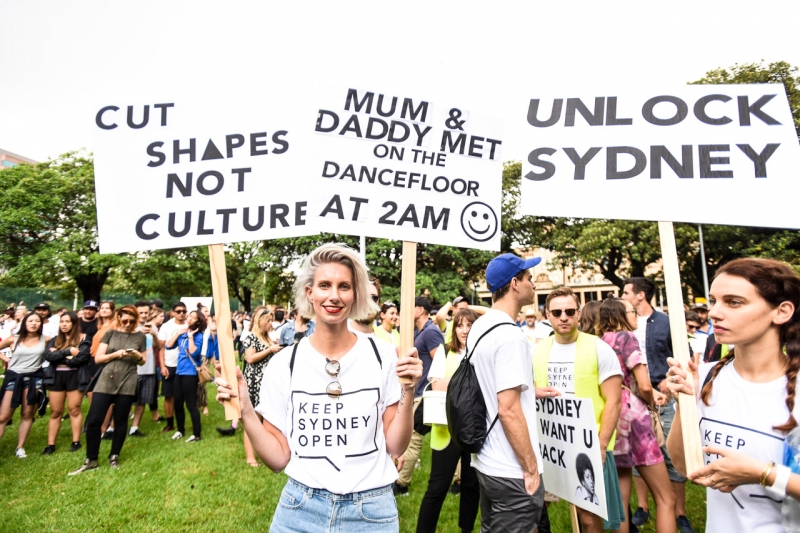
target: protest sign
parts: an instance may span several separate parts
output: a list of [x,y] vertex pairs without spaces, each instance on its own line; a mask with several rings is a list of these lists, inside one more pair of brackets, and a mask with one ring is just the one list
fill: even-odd
[[533,215],[705,223],[784,228],[799,228],[800,223],[794,213],[794,192],[800,160],[800,148],[783,84],[755,85],[687,85],[663,87],[652,90],[566,90],[560,93],[532,91],[530,99],[520,106],[518,120],[525,120],[529,148],[522,172],[522,213]]
[[322,93],[315,127],[316,139],[312,187],[317,199],[315,212],[325,230],[340,233],[498,251],[501,237],[502,137],[500,121],[470,111],[450,102],[434,102],[418,96],[401,95],[360,88],[345,88],[338,90],[327,90]]
[[243,109],[231,104],[215,108],[207,103],[189,100],[156,100],[149,103],[122,101],[98,107],[93,118],[96,125],[95,172],[100,250],[104,253],[130,252],[309,235],[317,232],[310,209],[303,165],[308,157],[308,142],[303,143],[303,122],[313,122],[313,109],[305,116],[282,105],[283,98],[276,97],[249,102]]
[[602,459],[592,401],[586,398],[578,398],[572,395],[536,399],[537,427],[544,470],[543,477],[547,491],[589,512],[607,519],[607,511]]
[[[688,373],[689,349],[684,335],[685,320],[673,221],[786,228],[800,227],[793,213],[795,178],[800,161],[800,149],[783,85],[779,84],[738,85],[687,85],[649,90],[536,92],[520,107],[519,120],[526,120],[530,149],[522,170],[521,215],[658,221],[674,356]],[[703,466],[699,432],[683,431],[685,468],[690,474]],[[678,397],[682,427],[699,427],[695,398],[685,395]]]
[[[286,99],[276,92],[269,98],[214,106],[205,101],[180,100],[126,101],[99,106],[93,118],[96,126],[95,177],[99,246],[103,253],[131,252],[208,245],[212,284],[216,313],[222,375],[230,383],[237,382],[223,243],[308,235],[317,232],[309,207],[302,164],[309,159],[296,148],[310,145],[301,138],[312,138],[300,126],[304,120],[303,114],[282,104]],[[227,420],[241,417],[239,402],[235,397],[225,407]],[[313,121],[313,115],[309,113],[305,121]]]

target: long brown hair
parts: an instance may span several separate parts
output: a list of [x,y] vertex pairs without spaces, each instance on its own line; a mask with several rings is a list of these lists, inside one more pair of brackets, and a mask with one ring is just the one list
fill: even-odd
[[[788,432],[797,427],[797,422],[792,414],[795,403],[796,380],[800,367],[800,279],[788,265],[772,259],[740,258],[727,263],[716,272],[715,279],[722,274],[740,277],[752,284],[763,299],[774,308],[787,301],[794,305],[795,310],[790,320],[780,327],[780,343],[789,359],[786,372],[787,384],[787,393],[786,404],[790,413],[789,418],[785,424],[772,428],[779,431]],[[708,406],[714,380],[723,367],[734,360],[734,350],[732,349],[727,357],[713,367],[710,380],[702,387],[701,396],[703,402]]]
[[581,311],[581,316],[579,325],[582,332],[594,334],[599,321],[599,314],[601,303],[600,301],[592,301],[587,303],[586,303]]
[[[43,336],[43,322],[41,318],[35,312],[30,312],[23,317],[19,330],[19,334],[15,345],[14,350],[23,343],[23,341],[30,337],[31,338],[35,337],[39,339]],[[34,314],[40,321],[40,325],[36,333],[30,333],[27,328],[27,322]]]
[[56,350],[60,350],[72,347],[77,347],[81,341],[81,331],[78,317],[76,313],[72,311],[67,311],[62,315],[62,319],[65,316],[69,318],[72,326],[68,334],[61,331],[59,324],[59,331],[56,339],[55,346]]
[[596,335],[601,336],[606,332],[629,331],[634,331],[627,319],[627,312],[624,303],[618,299],[607,299],[600,305],[599,316],[595,330]]
[[[116,309],[115,304],[113,300],[105,300],[100,302],[100,306],[98,308],[98,318],[97,316],[98,324],[98,330],[104,326],[114,323],[116,320]],[[108,304],[110,308],[111,312],[111,316],[107,318],[100,317],[99,312],[103,305],[104,304]]]
[[452,335],[452,339],[448,350],[458,353],[465,349],[466,346],[462,344],[455,330],[462,322],[466,322],[471,325],[481,316],[476,312],[467,308],[458,311],[453,318]]

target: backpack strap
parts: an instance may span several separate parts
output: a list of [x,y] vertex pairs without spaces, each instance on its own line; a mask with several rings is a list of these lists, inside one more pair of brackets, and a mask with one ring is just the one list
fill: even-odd
[[508,325],[517,326],[510,322],[504,322],[495,325],[490,328],[481,335],[476,342],[469,354],[465,358],[465,360],[469,361],[474,353],[478,345],[483,338],[492,331],[497,328],[504,325]]
[[372,337],[368,337],[368,339],[372,346],[373,350],[381,368],[382,368],[382,360],[380,356],[376,345],[373,338]]
[[298,343],[295,343],[293,348],[292,353],[289,364],[290,375],[290,379],[293,373],[293,368],[294,366],[296,353],[299,345],[299,341]]
[[[483,338],[489,333],[495,329],[501,326],[505,325],[509,325],[516,326],[516,324],[509,322],[502,322],[491,327],[479,337],[469,354],[464,358],[465,361],[469,361],[474,353],[478,345]],[[495,425],[499,419],[499,408],[498,412],[495,417],[488,429],[486,433],[487,438],[492,429]]]

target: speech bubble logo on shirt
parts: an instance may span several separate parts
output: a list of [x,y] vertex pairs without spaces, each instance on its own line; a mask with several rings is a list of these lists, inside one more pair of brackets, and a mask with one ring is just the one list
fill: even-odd
[[461,217],[461,226],[467,236],[473,240],[479,242],[485,242],[493,238],[497,231],[498,227],[498,219],[492,208],[488,204],[476,201],[467,205],[462,212]]

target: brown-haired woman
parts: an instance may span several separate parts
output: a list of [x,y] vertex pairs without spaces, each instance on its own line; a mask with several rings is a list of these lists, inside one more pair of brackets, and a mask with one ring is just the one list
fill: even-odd
[[[18,338],[12,336],[0,342],[0,359],[8,365],[2,385],[3,396],[0,405],[0,439],[4,434],[6,426],[11,419],[16,408],[22,405],[22,413],[18,436],[18,443],[14,454],[19,458],[27,457],[24,446],[30,431],[38,401],[38,395],[44,394],[41,386],[42,376],[41,367],[47,339],[43,334],[43,325],[40,317],[34,313],[30,313],[21,319]],[[13,348],[10,359],[1,352],[5,348]]]
[[185,328],[177,329],[172,337],[166,341],[165,347],[168,349],[179,348],[176,370],[175,391],[174,402],[177,430],[172,436],[173,441],[181,439],[185,433],[185,413],[184,406],[189,411],[193,427],[193,434],[185,442],[195,442],[201,440],[202,434],[202,425],[197,398],[197,394],[199,379],[196,369],[202,365],[202,351],[203,336],[206,326],[205,316],[200,311],[192,311],[187,318]]
[[[431,432],[432,461],[428,487],[421,503],[416,531],[419,533],[436,531],[440,513],[458,464],[461,460],[461,486],[459,510],[459,528],[463,531],[472,531],[477,516],[480,499],[480,492],[477,474],[470,464],[471,458],[470,453],[464,452],[451,439],[447,426],[433,424]],[[466,353],[466,339],[472,325],[480,315],[476,312],[467,308],[458,311],[453,318],[453,334],[446,360],[445,377],[428,375],[432,383],[432,390],[446,391],[450,380]]]
[[116,320],[117,326],[109,330],[102,336],[95,359],[96,363],[102,366],[95,380],[92,403],[87,417],[86,432],[86,458],[82,467],[69,474],[75,475],[98,467],[98,459],[101,437],[101,426],[110,407],[113,403],[114,429],[109,463],[112,468],[119,468],[119,455],[127,435],[128,419],[135,396],[138,377],[136,367],[146,362],[146,338],[144,333],[136,331],[139,321],[138,309],[132,305],[126,305],[117,312]]
[[[273,331],[274,314],[265,308],[256,310],[252,317],[250,328],[251,333],[243,342],[245,364],[243,373],[253,405],[259,405],[261,386],[264,370],[272,356],[281,350],[281,346],[271,340],[269,333]],[[246,463],[256,468],[259,464],[255,457],[255,452],[247,435],[245,433],[244,442],[246,457]],[[257,413],[258,418],[263,421],[261,415]]]
[[[718,270],[711,287],[709,317],[712,321],[718,342],[736,346],[723,361],[698,366],[690,362],[691,378],[676,360],[668,358],[667,384],[673,395],[697,393],[697,403],[705,466],[697,471],[688,473],[690,480],[707,487],[707,514],[706,531],[749,531],[782,532],[781,502],[787,495],[800,500],[800,477],[783,464],[784,438],[797,425],[795,398],[797,376],[800,364],[800,279],[788,265],[774,260],[744,258],[731,261]],[[676,415],[668,440],[669,452],[677,469],[685,468],[681,420]]]
[[602,301],[591,301],[586,303],[581,310],[581,316],[579,326],[580,331],[591,334],[594,334],[596,328],[599,321],[599,314]]
[[55,452],[57,435],[61,427],[65,401],[68,405],[70,422],[72,433],[72,443],[70,451],[75,452],[81,448],[80,437],[83,421],[81,406],[84,394],[79,387],[79,369],[90,361],[90,343],[82,341],[83,337],[78,316],[75,312],[67,311],[62,314],[59,323],[59,332],[56,338],[49,340],[44,357],[50,364],[55,366],[55,382],[48,386],[51,412],[48,428],[48,443],[42,454],[47,455]]
[[[611,346],[617,355],[623,372],[621,408],[614,451],[623,502],[629,502],[631,493],[632,469],[636,468],[652,492],[656,505],[656,529],[659,533],[676,531],[676,523],[674,514],[675,498],[658,440],[652,429],[649,410],[665,403],[667,397],[652,388],[647,368],[647,360],[634,333],[637,326],[636,312],[630,303],[621,299],[610,299],[601,302],[595,333]],[[624,506],[627,518],[618,531],[625,533],[629,531],[630,518],[628,506]]]

